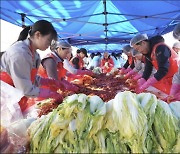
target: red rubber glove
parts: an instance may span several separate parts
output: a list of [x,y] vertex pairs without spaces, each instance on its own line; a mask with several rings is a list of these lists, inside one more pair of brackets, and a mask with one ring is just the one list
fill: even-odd
[[45,78],[41,78],[40,83],[42,85],[48,86],[51,90],[56,91],[59,89],[64,90],[65,88],[62,83],[61,85],[59,82],[60,81],[58,81],[54,79]]
[[94,73],[90,70],[82,70],[78,69],[77,71],[77,75],[87,75],[92,76],[93,74]]
[[65,80],[60,80],[62,81],[58,81],[60,86],[63,85],[65,90],[77,92],[79,89],[78,87],[71,83]]
[[49,98],[53,98],[55,102],[57,102],[61,103],[63,100],[63,99],[62,95],[56,92],[52,91],[48,89],[46,89],[40,88],[40,92],[38,97],[48,99]]
[[143,92],[144,90],[150,86],[154,85],[157,81],[158,82],[155,77],[152,77],[148,79],[144,84],[140,85],[139,89],[136,91],[139,93]]

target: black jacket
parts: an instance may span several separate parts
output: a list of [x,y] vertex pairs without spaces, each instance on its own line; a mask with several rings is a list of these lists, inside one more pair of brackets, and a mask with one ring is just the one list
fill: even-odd
[[[155,54],[156,52],[156,58],[158,65],[158,69],[156,73],[155,72],[154,76],[158,81],[162,79],[167,73],[170,65],[169,63],[169,59],[171,55],[171,51],[170,50],[167,46],[163,45],[159,45],[156,49]],[[147,54],[145,56],[146,63],[144,73],[143,71],[143,75],[142,77],[147,80],[150,76],[152,72],[153,67],[152,62],[151,55],[153,47],[157,44],[161,42],[164,42],[164,38],[163,37],[158,35],[159,36],[155,36],[150,39],[149,38],[150,48],[150,52]]]

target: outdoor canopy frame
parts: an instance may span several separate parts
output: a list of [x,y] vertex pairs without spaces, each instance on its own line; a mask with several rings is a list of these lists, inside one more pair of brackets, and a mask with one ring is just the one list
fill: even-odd
[[101,51],[99,52],[110,51],[117,52],[122,49],[122,46],[129,43],[130,39],[134,36],[139,33],[147,33],[149,37],[156,35],[162,35],[167,33],[173,30],[174,26],[180,21],[180,4],[178,0],[173,1],[163,0],[140,1],[132,0],[127,1],[123,0],[102,0],[96,1],[76,0],[72,1],[64,0],[59,1],[53,0],[37,1],[39,0],[26,1],[20,0],[16,1],[10,0],[12,1],[1,1],[1,19],[22,27],[29,25],[31,25],[38,20],[44,19],[50,21],[54,26],[58,33],[59,40],[64,40],[68,41],[71,45],[79,47],[83,47],[87,48],[90,52],[94,52]]

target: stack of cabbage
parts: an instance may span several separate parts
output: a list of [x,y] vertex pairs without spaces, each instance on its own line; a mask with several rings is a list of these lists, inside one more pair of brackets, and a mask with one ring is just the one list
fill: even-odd
[[114,99],[106,103],[105,104],[99,96],[87,96],[83,94],[75,94],[66,98],[63,103],[59,105],[57,109],[45,116],[44,116],[32,123],[29,129],[30,141],[30,152],[35,153],[95,153],[154,153],[158,152],[162,153],[171,152],[180,152],[180,102],[172,103],[169,105],[162,101],[158,100],[154,95],[149,93],[135,94],[128,91],[117,93]]

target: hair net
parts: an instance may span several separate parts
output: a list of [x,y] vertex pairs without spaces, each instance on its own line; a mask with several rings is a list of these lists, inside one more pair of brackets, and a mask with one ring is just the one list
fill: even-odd
[[173,45],[173,47],[180,49],[180,42],[175,42]]
[[132,49],[133,48],[129,45],[125,45],[123,48],[123,52],[126,53],[130,52]]
[[131,39],[130,44],[131,47],[134,47],[132,46],[144,40],[148,40],[148,38],[147,34],[139,34],[137,35]]
[[180,40],[180,23],[176,25],[173,31],[173,34],[174,38]]

